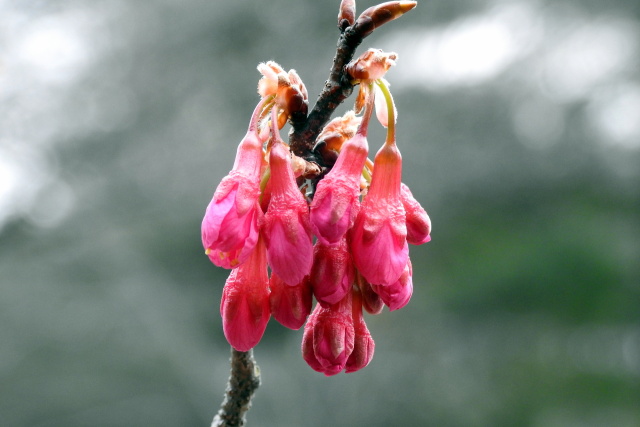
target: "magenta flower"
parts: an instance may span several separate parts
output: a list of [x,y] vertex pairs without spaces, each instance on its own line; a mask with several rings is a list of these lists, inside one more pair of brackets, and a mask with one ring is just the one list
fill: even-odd
[[371,93],[362,120],[354,137],[343,144],[339,155],[332,169],[318,184],[310,210],[310,216],[313,230],[319,241],[326,245],[338,243],[353,224],[359,207],[360,185],[362,173],[368,154],[367,132],[373,104],[373,97]]
[[408,261],[407,265],[399,279],[393,284],[384,286],[382,285],[371,285],[374,292],[378,294],[384,303],[388,306],[390,311],[394,311],[403,307],[409,302],[413,292],[412,275],[412,269],[411,262]]
[[352,315],[352,300],[350,292],[343,300],[338,303],[325,308],[318,304],[305,325],[302,344],[303,359],[308,363],[311,368],[328,376],[334,375],[342,371],[345,367],[354,347],[355,333]]
[[260,239],[246,261],[237,268],[232,270],[224,286],[220,309],[223,322],[223,329],[225,337],[232,347],[239,351],[247,351],[257,345],[263,335],[270,316],[269,293],[266,257],[264,245]]
[[288,285],[294,286],[300,283],[311,270],[313,259],[313,246],[309,218],[308,206],[296,183],[291,166],[291,157],[287,146],[275,135],[276,140],[270,150],[271,186],[271,197],[265,219],[263,234],[266,242],[268,262],[272,270]]
[[417,200],[413,196],[409,188],[403,182],[401,185],[401,198],[406,214],[407,240],[410,244],[419,245],[430,241],[431,223],[430,219],[427,213]]
[[[375,156],[372,179],[369,190],[362,204],[351,233],[351,247],[355,264],[362,275],[371,285],[390,285],[397,281],[405,267],[408,259],[408,248],[406,237],[405,213],[400,194],[402,159],[395,141],[395,120],[390,120],[385,143]],[[393,105],[385,85],[381,84],[382,92],[388,95],[387,103],[390,117],[393,118]]]
[[260,172],[262,164],[262,142],[259,137],[257,124],[260,112],[265,102],[263,99],[255,109],[246,135],[238,146],[235,162],[232,170],[219,184],[207,209],[201,225],[202,241],[206,253],[214,264],[226,268],[233,268],[239,265],[247,259],[257,242],[263,215],[258,203],[260,191]]
[[299,285],[292,286],[285,284],[273,271],[269,282],[270,292],[270,301],[271,313],[275,319],[285,327],[296,330],[300,328],[305,322],[311,310],[312,304],[312,294],[309,280],[306,277]]
[[325,245],[318,241],[315,246],[314,251],[314,260],[310,278],[313,292],[319,303],[325,306],[338,303],[349,292],[354,281],[354,269],[346,238],[342,238],[336,245]]
[[374,341],[367,327],[363,317],[362,308],[362,304],[360,300],[359,292],[354,292],[352,313],[354,324],[354,348],[347,361],[345,368],[346,373],[355,372],[367,366],[373,358],[375,347]]
[[401,156],[395,144],[384,144],[376,156],[374,163],[374,171],[370,188],[353,227],[351,235],[351,247],[354,261],[357,268],[365,279],[371,284],[388,285],[397,281],[406,265],[408,258],[408,246],[406,240],[405,212],[400,198]]

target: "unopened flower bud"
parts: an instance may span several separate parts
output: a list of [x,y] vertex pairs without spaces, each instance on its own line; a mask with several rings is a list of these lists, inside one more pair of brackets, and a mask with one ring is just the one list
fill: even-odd
[[389,308],[390,311],[398,310],[406,305],[409,301],[412,295],[413,290],[412,277],[412,269],[411,262],[408,261],[407,265],[399,279],[394,283],[390,285],[372,285],[373,290],[375,291]]
[[317,306],[308,318],[304,328],[304,330],[301,347],[302,355],[306,363],[314,370],[318,372],[324,372],[323,364],[317,359],[314,348],[314,330],[317,324],[318,311]]
[[367,366],[373,358],[375,347],[374,341],[367,327],[362,314],[362,306],[360,302],[359,291],[355,290],[353,293],[353,306],[352,313],[354,325],[354,348],[345,365],[345,373],[355,372]]
[[373,290],[372,286],[364,279],[360,273],[356,271],[356,281],[358,284],[361,293],[362,303],[363,308],[369,313],[375,315],[381,313],[384,307],[384,302],[377,293]]
[[356,9],[355,0],[342,0],[340,6],[338,18],[338,27],[343,29],[354,24],[355,20],[355,13]]
[[220,309],[223,322],[223,329],[225,337],[232,347],[238,351],[247,351],[257,345],[263,335],[270,317],[269,294],[266,257],[264,246],[261,239],[245,263],[232,271],[224,286]]
[[427,213],[417,200],[413,196],[409,188],[403,183],[401,186],[401,198],[406,214],[407,240],[410,244],[419,245],[430,241],[431,223],[430,219]]
[[342,300],[349,291],[354,281],[354,270],[348,246],[345,237],[336,244],[332,245],[326,245],[318,241],[315,246],[314,251],[314,261],[310,276],[313,292],[317,300],[323,305],[327,305],[334,304]]
[[386,23],[399,17],[413,8],[417,5],[417,1],[391,1],[367,8],[358,18],[355,23],[355,25],[361,33],[363,37],[367,36],[377,28]]
[[285,284],[276,274],[272,272],[269,282],[270,293],[269,302],[270,300],[271,313],[275,319],[285,327],[296,330],[300,328],[305,322],[311,310],[312,302],[312,297],[311,286],[307,277],[299,284],[292,286]]
[[354,348],[355,331],[352,316],[352,304],[351,295],[347,294],[343,300],[338,303],[325,308],[318,304],[305,326],[302,345],[303,357],[314,370],[321,372],[328,376],[337,374],[343,370]]

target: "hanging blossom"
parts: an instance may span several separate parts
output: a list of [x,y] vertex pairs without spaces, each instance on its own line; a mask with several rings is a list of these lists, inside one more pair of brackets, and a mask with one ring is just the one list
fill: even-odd
[[[298,157],[280,137],[279,131],[288,121],[293,124],[308,114],[308,98],[306,88],[295,70],[288,71],[273,61],[262,63],[257,67],[262,76],[258,83],[258,92],[261,98],[252,115],[247,133],[239,144],[233,168],[216,189],[202,221],[202,240],[205,252],[213,263],[232,270],[224,287],[220,309],[225,337],[237,351],[247,351],[259,343],[271,317],[290,329],[304,328],[301,350],[303,358],[311,368],[326,375],[355,372],[367,366],[373,358],[375,344],[365,321],[364,313],[378,315],[386,305],[390,311],[406,307],[413,293],[413,273],[408,244],[419,245],[431,240],[431,220],[402,179],[402,159],[396,139],[397,111],[384,75],[397,61],[398,55],[371,48],[344,68],[352,83],[360,86],[353,110],[330,121],[316,139],[312,154],[319,164],[309,162],[307,157]],[[355,19],[355,2],[343,0],[338,22],[340,27],[359,26],[364,35],[415,6],[415,2],[388,2],[368,9]],[[368,131],[373,110],[379,122],[387,129],[385,141],[370,161]]]
[[[272,269],[287,285],[296,286],[310,272],[313,259],[313,248],[308,206],[296,183],[291,164],[291,155],[289,149],[281,139],[275,126],[276,112],[274,107],[272,115],[273,130],[269,156],[271,191],[263,232],[267,248],[267,258]],[[292,254],[295,254],[295,262],[292,262]]]
[[236,267],[246,260],[257,243],[259,228],[263,220],[263,213],[259,206],[258,201],[260,194],[259,186],[263,155],[262,148],[263,142],[259,135],[258,123],[260,114],[263,107],[270,99],[265,97],[256,107],[252,115],[247,133],[238,146],[235,162],[231,171],[219,184],[207,209],[201,226],[202,242],[207,255],[214,264],[226,268],[232,268]]
[[311,221],[315,235],[322,244],[329,245],[338,243],[352,226],[359,208],[360,184],[363,169],[367,160],[368,150],[367,134],[372,107],[373,97],[370,97],[370,101],[363,118],[354,136],[342,145],[337,159],[331,170],[318,185],[311,207]]
[[[369,283],[377,285],[390,285],[398,280],[408,262],[408,246],[406,238],[406,213],[400,196],[402,163],[402,159],[395,140],[395,126],[392,122],[388,128],[386,141],[375,157],[373,167],[374,171],[369,189],[353,227],[351,234],[351,244],[355,265]],[[393,115],[392,101],[388,92],[386,92],[389,109],[389,116]],[[386,91],[386,87],[378,79],[377,83]]]

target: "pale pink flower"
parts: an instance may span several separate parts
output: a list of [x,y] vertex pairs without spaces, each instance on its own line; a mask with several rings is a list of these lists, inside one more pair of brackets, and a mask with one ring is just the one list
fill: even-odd
[[403,183],[401,186],[401,198],[406,214],[407,240],[410,243],[414,245],[419,245],[430,241],[431,223],[430,219],[427,213],[417,200],[413,196],[409,188]]
[[223,322],[224,335],[233,348],[239,351],[247,351],[257,345],[263,335],[270,316],[269,293],[266,257],[264,245],[260,240],[245,263],[232,270],[224,286],[220,309]]
[[291,157],[288,147],[276,136],[270,151],[271,185],[271,196],[262,233],[265,239],[268,261],[271,268],[286,284],[293,286],[299,284],[305,276],[309,274],[313,261],[313,249],[308,206],[302,194],[297,187],[291,166]]
[[254,110],[247,134],[238,146],[235,162],[232,170],[219,184],[206,210],[201,227],[203,245],[208,256],[213,263],[224,268],[233,268],[245,261],[255,246],[257,241],[263,215],[258,203],[260,192],[260,175],[263,154],[262,149],[262,142],[258,135],[258,118],[265,101],[263,99]]
[[354,348],[355,333],[352,315],[352,305],[350,293],[338,303],[325,308],[318,304],[309,318],[304,329],[302,348],[303,357],[312,369],[323,373],[328,376],[337,374],[343,370]]
[[314,260],[310,278],[314,295],[320,304],[325,305],[335,304],[344,298],[347,293],[349,292],[354,281],[354,269],[346,239],[344,238],[334,245],[325,245],[318,241],[314,248]]
[[270,301],[271,313],[275,319],[285,327],[296,330],[300,328],[305,322],[311,310],[312,304],[312,295],[311,286],[308,277],[297,285],[291,286],[284,283],[276,274],[272,272],[269,282],[270,292]]
[[374,292],[376,292],[388,307],[390,311],[394,311],[403,307],[408,303],[412,295],[413,290],[412,277],[412,269],[411,262],[409,261],[402,274],[396,282],[390,285],[371,285]]

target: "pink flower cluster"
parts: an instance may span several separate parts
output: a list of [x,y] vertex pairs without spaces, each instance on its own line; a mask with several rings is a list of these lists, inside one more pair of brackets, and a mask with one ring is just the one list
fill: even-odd
[[[427,214],[401,179],[402,159],[395,141],[395,110],[385,84],[376,79],[383,92],[373,92],[374,82],[362,80],[366,101],[362,118],[357,120],[352,112],[328,124],[333,139],[330,145],[315,145],[334,151],[337,157],[329,172],[318,182],[313,200],[309,201],[300,189],[304,179],[296,176],[294,164],[302,160],[294,157],[279,135],[282,114],[289,115],[296,109],[278,96],[278,83],[294,81],[297,92],[307,94],[295,72],[287,74],[275,65],[261,66],[264,76],[259,89],[263,98],[254,111],[247,133],[239,145],[233,170],[220,182],[207,209],[202,225],[202,240],[206,253],[214,264],[232,270],[223,290],[221,312],[225,337],[237,351],[248,351],[260,342],[271,315],[284,326],[295,330],[303,326],[302,357],[313,369],[328,375],[359,370],[371,361],[375,345],[364,319],[363,310],[374,315],[380,313],[386,304],[392,311],[405,307],[413,292],[411,264],[407,244],[418,245],[430,241],[431,224]],[[389,115],[387,140],[370,162],[367,131],[376,96],[385,95]],[[335,135],[345,135],[337,144]],[[318,301],[312,311],[312,296]]]

